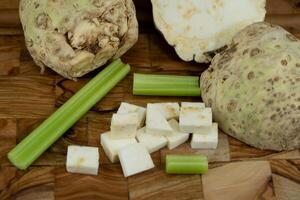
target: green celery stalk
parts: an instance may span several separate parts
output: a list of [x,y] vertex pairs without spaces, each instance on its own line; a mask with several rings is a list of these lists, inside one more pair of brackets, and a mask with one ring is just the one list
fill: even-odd
[[133,89],[133,95],[146,95],[151,96],[149,95],[162,96],[201,96],[201,91],[199,85],[199,76],[187,76],[165,75],[142,74],[141,74],[134,74]]
[[199,96],[201,95],[201,91],[200,88],[193,87],[189,88],[190,87],[184,88],[186,87],[179,88],[181,87],[173,88],[166,88],[163,87],[159,88],[134,88],[133,93],[135,95],[154,96]]
[[145,74],[141,74],[135,73],[134,76],[134,86],[139,87],[143,87],[150,88],[154,86],[155,87],[169,87],[167,86],[174,87],[199,87],[199,77],[197,76],[187,76],[167,75],[163,75]]
[[169,174],[203,174],[207,172],[208,170],[208,161],[206,156],[196,155],[166,155],[166,172]]
[[119,82],[130,72],[130,66],[125,64],[119,59],[117,59],[104,69],[90,81],[46,120],[23,140],[13,149],[8,154],[8,158],[12,164],[18,168],[23,170],[27,168],[58,139],[72,126],[93,106],[100,100]]

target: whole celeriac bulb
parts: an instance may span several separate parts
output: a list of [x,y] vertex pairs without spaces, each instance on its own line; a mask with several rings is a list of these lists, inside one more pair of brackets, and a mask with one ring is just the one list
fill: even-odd
[[300,149],[300,41],[294,36],[280,27],[266,23],[256,23],[247,27],[235,36],[230,46],[224,51],[218,54],[213,58],[211,66],[201,75],[201,82],[202,98],[207,105],[212,107],[214,119],[218,122],[221,129],[230,135],[248,144],[261,149],[282,150]]
[[71,79],[75,79],[103,65],[108,61],[119,57],[122,55],[136,43],[138,36],[138,25],[136,17],[135,8],[132,0],[20,0],[20,16],[24,31],[26,45],[36,64],[43,69],[47,66],[63,76]]

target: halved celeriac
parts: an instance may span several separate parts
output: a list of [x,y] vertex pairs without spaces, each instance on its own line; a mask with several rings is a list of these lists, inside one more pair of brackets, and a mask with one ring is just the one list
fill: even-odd
[[255,22],[263,21],[265,16],[266,11],[265,8],[266,0],[151,0],[153,8],[154,21],[156,26],[164,36],[168,43],[173,46],[181,59],[185,61],[208,62],[211,60],[209,53],[218,49],[230,43],[234,35],[247,26]]

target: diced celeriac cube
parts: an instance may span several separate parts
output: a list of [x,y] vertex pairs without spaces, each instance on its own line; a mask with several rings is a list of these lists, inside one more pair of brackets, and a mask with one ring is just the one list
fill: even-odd
[[167,120],[174,119],[178,119],[179,117],[179,113],[180,107],[178,103],[156,103],[154,104],[166,119]]
[[136,138],[122,139],[115,140],[117,139],[111,139],[110,136],[109,132],[101,134],[100,141],[101,145],[103,148],[105,153],[109,159],[112,163],[115,163],[119,161],[118,156],[118,151],[125,146],[137,143]]
[[112,139],[122,139],[135,138],[137,130],[138,124],[138,114],[136,113],[128,113],[126,114],[113,114],[112,120],[111,123],[111,134],[110,134]]
[[179,120],[180,130],[183,132],[194,133],[202,127],[212,126],[212,112],[211,108],[207,108],[187,107],[181,107],[180,115]]
[[212,126],[203,128],[193,134],[191,144],[191,148],[196,149],[216,149],[218,144],[218,124],[214,122]]
[[205,104],[204,103],[194,102],[182,102],[181,105],[182,108],[190,107],[197,108],[205,108]]
[[149,153],[152,153],[159,150],[167,145],[167,140],[164,136],[151,134],[147,134],[146,131],[146,127],[139,129],[137,133],[137,140],[141,143],[148,149]]
[[140,128],[144,125],[146,114],[146,109],[143,107],[131,104],[124,102],[122,102],[117,112],[117,114],[121,114],[136,113],[138,114],[138,127]]
[[189,133],[184,133],[179,130],[179,125],[177,121],[173,119],[169,121],[170,126],[173,128],[173,133],[170,135],[166,136],[166,137],[168,141],[168,149],[173,149],[180,145],[184,143],[188,140],[189,136]]
[[149,104],[147,105],[146,124],[146,130],[147,134],[162,135],[168,135],[172,134],[172,130],[173,131],[171,127],[168,123],[168,122],[162,114],[157,108],[154,104]]
[[145,171],[150,169],[154,167],[154,164],[150,155],[148,151],[144,145],[140,143],[136,143],[138,144],[133,144],[125,147],[121,149],[120,150],[118,154],[122,168],[124,176],[126,177]]
[[87,174],[96,175],[98,174],[99,160],[99,154],[98,149],[97,147],[93,147],[81,146],[70,145],[69,147],[68,145],[67,155],[67,159],[66,170],[69,172],[74,173]]

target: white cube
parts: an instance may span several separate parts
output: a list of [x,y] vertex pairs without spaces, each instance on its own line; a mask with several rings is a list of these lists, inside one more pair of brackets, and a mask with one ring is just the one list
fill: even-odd
[[96,175],[98,174],[99,160],[99,154],[98,149],[97,147],[93,147],[81,146],[69,145],[71,146],[68,146],[67,154],[67,158],[66,169],[68,172],[75,173],[85,174]]
[[187,107],[182,107],[180,113],[179,121],[180,129],[183,132],[193,133],[200,129],[198,128],[212,126],[212,112],[211,108],[207,108]]
[[167,120],[174,119],[178,119],[179,117],[179,113],[180,107],[178,103],[156,103],[154,104],[157,108],[162,114],[166,119]]
[[150,154],[151,153],[152,153],[159,150],[167,145],[167,140],[164,136],[149,134],[146,133],[146,127],[139,129],[137,133],[137,140],[146,147]]
[[150,155],[148,151],[144,145],[139,143],[135,144],[133,144],[120,149],[119,153],[118,153],[123,172],[124,176],[126,177],[145,171],[150,169],[154,167],[154,164]]
[[146,114],[146,109],[143,107],[131,104],[124,102],[122,102],[117,112],[117,114],[121,114],[136,113],[138,114],[138,127],[140,128],[144,125]]
[[165,117],[162,114],[157,108],[154,104],[149,104],[147,105],[146,124],[146,131],[148,134],[161,135],[168,135],[172,134],[172,129]]
[[135,138],[138,126],[138,114],[136,113],[128,113],[126,114],[113,114],[112,120],[111,123],[111,138],[114,139],[122,139]]
[[101,145],[103,148],[105,153],[109,159],[112,163],[115,163],[119,161],[118,156],[118,151],[125,146],[137,143],[136,139],[135,138],[123,139],[118,139],[118,140],[110,138],[110,133],[108,132],[106,133],[101,134],[100,141]]
[[173,149],[182,144],[186,142],[189,138],[189,133],[184,133],[179,130],[179,123],[175,120],[173,119],[169,121],[170,126],[173,128],[173,134],[166,136],[168,143],[168,149]]
[[191,148],[196,149],[216,149],[218,144],[218,124],[214,122],[212,126],[201,129],[193,134],[191,144]]
[[204,103],[194,102],[182,102],[181,105],[182,108],[192,107],[195,108],[205,108],[205,104]]

